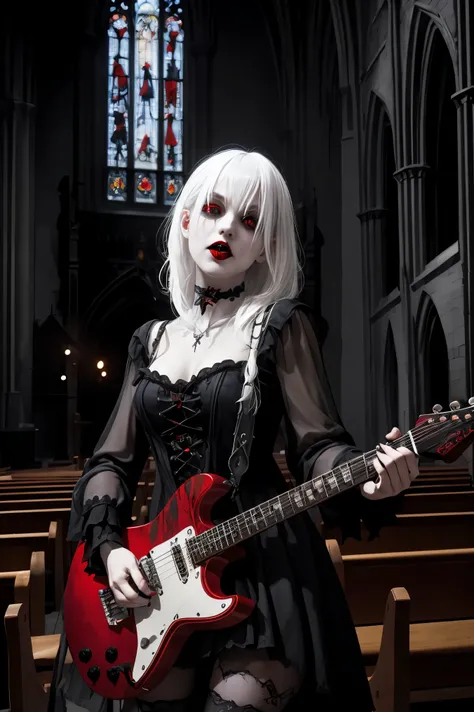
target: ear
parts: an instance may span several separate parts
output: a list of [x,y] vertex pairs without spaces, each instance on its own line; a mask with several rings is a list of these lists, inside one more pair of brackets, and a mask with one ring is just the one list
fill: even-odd
[[[266,253],[264,247],[255,261],[258,263],[262,263],[267,261]],[[271,239],[271,244],[272,250],[274,247],[276,242],[276,238],[275,237]]]
[[188,209],[184,209],[182,213],[181,220],[181,226],[182,232],[185,238],[188,238],[189,234],[189,233],[190,211]]

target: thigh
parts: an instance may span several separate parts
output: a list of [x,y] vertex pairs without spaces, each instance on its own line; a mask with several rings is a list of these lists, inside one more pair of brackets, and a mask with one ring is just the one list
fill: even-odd
[[270,659],[265,649],[257,651],[234,648],[222,653],[215,663],[210,682],[210,689],[204,712],[281,712],[290,700],[298,691],[302,683],[298,671],[286,661]]

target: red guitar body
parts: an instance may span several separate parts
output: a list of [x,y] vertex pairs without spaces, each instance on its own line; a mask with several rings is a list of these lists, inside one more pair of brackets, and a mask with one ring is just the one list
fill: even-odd
[[187,480],[177,491],[157,518],[148,524],[125,529],[122,536],[124,546],[133,552],[138,560],[147,555],[159,582],[158,593],[153,595],[149,605],[124,612],[125,618],[119,622],[110,617],[116,614],[115,603],[108,588],[108,578],[85,574],[84,543],[78,546],[72,561],[64,598],[64,617],[67,640],[74,662],[85,682],[98,694],[111,699],[136,697],[156,686],[166,675],[176,660],[186,640],[193,631],[229,627],[248,617],[255,605],[252,600],[235,595],[225,596],[220,589],[220,578],[223,568],[232,560],[242,555],[242,549],[235,547],[198,565],[193,565],[186,542],[213,527],[210,517],[211,506],[227,492],[230,486],[223,478],[210,474],[199,474]]

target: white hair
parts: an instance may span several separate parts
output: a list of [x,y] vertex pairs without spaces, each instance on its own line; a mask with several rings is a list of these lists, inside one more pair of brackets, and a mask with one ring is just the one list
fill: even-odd
[[[181,226],[183,210],[189,210],[191,215],[196,205],[200,208],[209,200],[220,177],[229,178],[232,190],[232,170],[238,161],[248,169],[249,181],[239,197],[240,209],[245,211],[256,198],[260,206],[259,216],[253,239],[263,238],[266,261],[261,263],[256,262],[246,271],[244,300],[236,312],[234,327],[250,337],[252,323],[259,313],[263,313],[266,307],[284,298],[294,298],[300,293],[303,282],[302,270],[303,254],[297,232],[294,212],[290,193],[284,178],[274,164],[261,153],[239,149],[227,149],[216,152],[199,163],[186,181],[162,227],[163,239],[161,250],[165,262],[159,272],[159,280],[164,292],[170,296],[172,307],[190,328],[195,328],[190,316],[193,312],[196,265],[189,251],[188,240],[184,235]],[[256,412],[259,405],[259,400],[256,357],[256,344],[252,343],[245,371],[245,383],[243,397],[236,402],[250,401]]]

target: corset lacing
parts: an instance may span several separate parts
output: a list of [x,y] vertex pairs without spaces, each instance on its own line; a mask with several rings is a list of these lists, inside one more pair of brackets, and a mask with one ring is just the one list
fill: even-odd
[[[193,474],[202,472],[202,464],[207,443],[202,437],[203,428],[193,424],[201,412],[201,400],[199,394],[194,391],[186,393],[181,392],[175,393],[170,391],[169,396],[171,403],[168,407],[160,411],[160,416],[167,420],[172,426],[162,432],[161,437],[166,446],[174,474],[180,484]],[[160,401],[165,399],[160,395]]]

